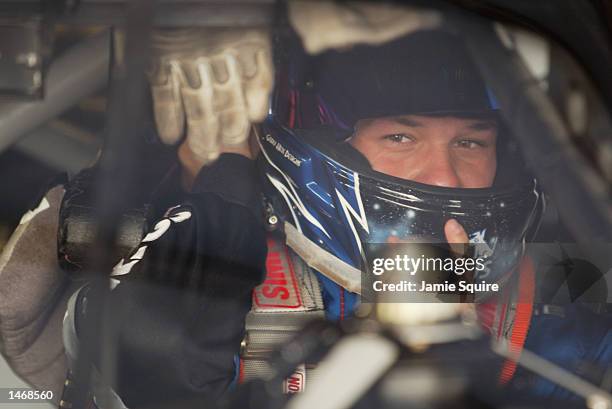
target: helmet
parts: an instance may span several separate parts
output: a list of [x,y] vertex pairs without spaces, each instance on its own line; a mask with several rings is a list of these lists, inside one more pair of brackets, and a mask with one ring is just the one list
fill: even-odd
[[[323,275],[323,283],[331,286],[330,280],[352,292],[358,292],[367,243],[386,243],[391,236],[404,240],[418,238],[426,243],[445,242],[444,223],[451,218],[456,219],[465,229],[487,266],[479,278],[500,282],[515,268],[523,253],[525,240],[537,225],[543,202],[536,180],[527,173],[517,148],[498,118],[499,109],[459,37],[441,31],[419,31],[379,46],[359,45],[347,50],[331,51],[315,56],[307,56],[296,44],[277,51],[278,70],[272,108],[258,135],[262,153],[260,167],[267,182],[266,193],[270,206],[284,223],[288,244],[313,267]],[[497,146],[497,172],[492,186],[484,188],[461,188],[434,186],[396,177],[374,170],[366,157],[347,142],[359,120],[408,114],[433,116],[488,117],[500,122]]]

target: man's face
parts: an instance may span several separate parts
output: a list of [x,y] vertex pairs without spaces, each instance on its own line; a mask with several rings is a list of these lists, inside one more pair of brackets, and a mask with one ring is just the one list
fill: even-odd
[[357,122],[356,131],[348,142],[366,157],[374,170],[396,177],[430,185],[459,188],[480,188],[492,186],[496,171],[496,147],[497,125],[494,119],[476,119],[445,116],[406,115],[402,116],[364,120]]

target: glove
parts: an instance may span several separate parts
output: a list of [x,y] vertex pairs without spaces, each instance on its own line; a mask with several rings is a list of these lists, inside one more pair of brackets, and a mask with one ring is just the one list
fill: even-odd
[[59,207],[64,191],[63,186],[56,186],[49,191],[37,208],[26,213],[0,255],[0,344],[2,353],[13,370],[28,383],[41,390],[52,390],[55,397],[59,399],[67,369],[62,341],[62,319],[69,296],[74,290],[71,286],[65,274],[59,269],[56,249]]
[[289,16],[290,22],[302,39],[305,49],[311,54],[316,54],[331,48],[339,49],[357,44],[379,45],[415,31],[435,28],[440,25],[441,21],[439,14],[433,11],[417,11],[411,8],[394,5],[360,2],[337,2],[325,1],[315,2],[300,0],[289,2]]
[[271,91],[273,78],[269,35],[264,29],[186,29],[157,31],[153,37],[154,64],[149,76],[151,84],[155,120],[160,138],[164,143],[173,145],[179,143],[185,133],[187,146],[204,164],[215,160],[226,147],[248,146],[248,138],[251,123],[263,120],[267,112],[269,95]]

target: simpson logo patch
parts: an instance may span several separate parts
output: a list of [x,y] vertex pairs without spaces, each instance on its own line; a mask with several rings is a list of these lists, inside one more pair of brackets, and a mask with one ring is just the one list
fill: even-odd
[[256,309],[264,310],[289,309],[298,309],[303,306],[293,265],[286,246],[272,239],[268,239],[268,253],[266,261],[266,280],[253,291],[253,302]]

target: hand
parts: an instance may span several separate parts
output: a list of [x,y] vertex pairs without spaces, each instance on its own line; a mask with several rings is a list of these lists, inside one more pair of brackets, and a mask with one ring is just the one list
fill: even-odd
[[467,247],[469,243],[469,239],[467,234],[465,230],[461,224],[454,219],[450,219],[445,223],[444,228],[445,237],[452,250],[455,254],[462,255],[466,253]]
[[178,144],[185,134],[186,138],[179,150],[179,157],[191,172],[195,168],[194,164],[204,164],[212,162],[223,152],[247,153],[249,132],[252,124],[263,120],[267,112],[269,95],[272,87],[273,74],[270,39],[266,29],[211,29],[164,30],[156,32],[153,39],[154,65],[149,76],[151,84],[155,118],[159,135],[163,142],[171,145]]
[[415,31],[434,28],[440,25],[441,17],[437,12],[417,10],[407,7],[388,4],[378,4],[363,2],[341,2],[322,1],[316,2],[300,0],[289,1],[289,16],[290,22],[302,39],[305,49],[312,54],[317,54],[331,48],[339,49],[359,44],[379,45]]
[[[445,237],[447,242],[450,246],[452,251],[458,254],[462,255],[465,253],[467,244],[469,244],[469,239],[465,230],[461,224],[454,219],[450,219],[445,223],[444,228]],[[394,235],[387,236],[386,242],[394,244],[398,243],[407,242]]]
[[[384,303],[377,305],[377,311],[379,319],[397,324],[406,325],[420,325],[443,321],[460,315],[474,317],[475,304],[463,302],[459,303],[447,303]],[[453,252],[458,255],[465,255],[469,241],[468,235],[462,225],[454,219],[450,219],[445,223],[444,228],[445,237]],[[386,242],[395,244],[403,242],[396,236],[389,236]]]
[[[202,167],[211,162],[194,153],[189,144],[188,141],[184,141],[180,146],[177,153],[182,168],[181,179],[182,184],[185,190],[190,191],[197,175],[202,168]],[[220,153],[234,153],[242,155],[250,159],[254,159],[255,158],[258,147],[254,139],[254,135],[251,135],[247,143],[234,146],[228,145],[222,145],[220,148]]]
[[37,208],[26,213],[0,255],[0,343],[2,354],[15,373],[29,384],[40,390],[53,390],[55,400],[59,399],[67,369],[63,351],[62,334],[62,321],[68,298],[76,289],[58,266],[57,242],[59,209],[64,193],[63,186],[57,186],[50,190]]
[[[445,223],[444,228],[445,237],[453,253],[461,257],[467,254],[469,242],[469,238],[465,230],[461,224],[454,219],[450,219]],[[458,305],[463,313],[474,312],[474,304],[466,302],[465,301]],[[473,278],[470,272],[467,276]]]

